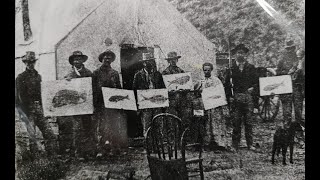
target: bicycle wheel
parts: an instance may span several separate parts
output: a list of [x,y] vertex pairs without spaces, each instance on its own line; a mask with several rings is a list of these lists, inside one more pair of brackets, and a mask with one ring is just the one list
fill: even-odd
[[260,117],[263,121],[264,122],[273,122],[277,115],[279,111],[280,103],[279,96],[275,95],[276,96],[267,96],[259,97],[259,101],[258,112]]

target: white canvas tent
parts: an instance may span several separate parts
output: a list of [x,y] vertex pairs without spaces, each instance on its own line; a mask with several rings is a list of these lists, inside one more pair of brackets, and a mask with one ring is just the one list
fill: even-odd
[[169,51],[175,51],[182,56],[177,65],[188,72],[192,72],[193,79],[196,80],[202,76],[201,64],[205,62],[211,62],[215,65],[215,46],[177,11],[170,3],[165,0],[44,0],[29,0],[29,12],[31,28],[33,35],[32,39],[25,43],[23,36],[22,19],[21,11],[16,12],[16,41],[15,45],[16,51],[16,75],[22,72],[24,68],[20,58],[26,51],[31,50],[36,52],[39,58],[36,68],[42,76],[43,81],[59,79],[63,77],[69,69],[68,57],[76,50],[80,50],[90,58],[85,64],[88,69],[93,70],[100,66],[97,56],[107,48],[103,43],[107,37],[112,39],[113,43],[109,48],[115,52],[117,56],[116,61],[111,65],[121,74],[120,59],[120,44],[134,44],[135,46],[154,47],[159,70],[161,71],[168,65],[164,58]]

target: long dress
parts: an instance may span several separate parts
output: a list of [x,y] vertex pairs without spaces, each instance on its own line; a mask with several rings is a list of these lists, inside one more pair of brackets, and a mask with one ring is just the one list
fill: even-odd
[[[222,147],[225,147],[229,145],[229,143],[227,143],[227,135],[226,120],[225,115],[227,114],[228,110],[227,111],[227,106],[221,106],[216,108],[208,110],[205,110],[204,115],[206,119],[205,122],[205,127],[204,144],[206,145],[210,145],[215,144]],[[210,78],[205,78],[201,80],[196,84],[195,89],[195,90],[199,90],[201,91],[205,88],[216,86],[222,84],[222,82],[216,77],[208,77]]]

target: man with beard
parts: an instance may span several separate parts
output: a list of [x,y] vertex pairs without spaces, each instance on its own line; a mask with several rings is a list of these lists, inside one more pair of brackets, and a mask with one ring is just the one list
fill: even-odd
[[252,129],[253,129],[252,125],[253,117],[253,104],[252,95],[254,88],[258,88],[258,79],[255,67],[247,62],[246,58],[249,50],[244,44],[239,44],[233,49],[231,53],[235,55],[235,59],[236,61],[233,65],[231,69],[231,77],[233,82],[233,86],[234,96],[231,100],[234,104],[234,112],[235,118],[233,124],[234,124],[232,136],[232,143],[234,148],[237,149],[239,148],[241,137],[241,125],[244,124],[245,130],[245,136],[248,149],[255,150],[253,146],[253,139],[252,135],[253,135]]
[[[75,151],[75,156],[79,158],[85,157],[95,150],[91,150],[93,149],[95,145],[94,140],[95,140],[94,135],[95,135],[93,126],[92,117],[91,115],[76,115],[74,116],[73,117],[73,147]],[[74,78],[92,77],[92,72],[85,67],[83,63],[88,59],[88,56],[84,55],[81,51],[74,51],[72,55],[69,58],[69,63],[71,64],[72,68],[70,72],[65,77],[65,79],[69,81]]]
[[93,72],[93,95],[94,115],[96,120],[96,124],[98,132],[98,146],[99,152],[96,156],[103,156],[111,150],[118,154],[120,153],[120,148],[127,145],[126,122],[125,113],[121,110],[113,109],[109,109],[105,108],[102,91],[102,87],[116,88],[121,89],[119,73],[111,67],[111,63],[115,60],[116,56],[111,50],[107,50],[99,55],[98,59],[103,64],[98,69]]
[[[48,121],[43,115],[42,103],[41,98],[41,76],[35,69],[35,64],[38,59],[35,58],[35,53],[31,51],[27,51],[26,54],[22,58],[23,63],[26,65],[26,70],[22,73],[18,75],[16,79],[17,97],[17,106],[21,108],[22,110],[27,116],[32,124],[38,126],[44,138],[45,142],[45,148],[49,156],[56,154],[56,137],[52,130]],[[31,143],[30,148],[33,153],[37,152],[36,144]]]
[[[169,92],[169,108],[166,110],[170,113],[178,116],[182,121],[183,128],[187,128],[189,125],[191,120],[192,114],[192,105],[193,97],[192,93],[188,90],[179,90],[177,91],[173,91]],[[173,74],[184,73],[186,72],[177,66],[178,59],[182,56],[178,56],[176,52],[172,51],[174,52],[168,52],[166,60],[168,61],[169,65],[162,73],[164,75]]]
[[[156,70],[155,58],[154,57],[152,53],[143,53],[142,56],[142,60],[143,68],[137,72],[134,76],[133,85],[133,90],[157,89],[161,89],[166,87],[165,86],[161,73]],[[153,117],[162,112],[162,108],[152,108],[148,109],[144,109],[138,111],[140,111],[141,122],[143,126],[143,131],[144,137],[148,128],[150,127],[151,123]]]
[[280,97],[282,103],[283,113],[283,120],[285,124],[290,124],[292,120],[292,106],[294,102],[293,97],[295,93],[295,97],[297,100],[294,107],[296,120],[300,122],[302,117],[301,118],[302,105],[298,105],[297,102],[302,103],[301,98],[301,94],[302,88],[301,84],[302,80],[300,74],[301,71],[297,68],[299,62],[298,58],[296,54],[296,47],[293,40],[289,40],[288,42],[287,40],[283,53],[277,66],[277,75],[291,75],[292,78],[293,92],[292,94],[281,94]]

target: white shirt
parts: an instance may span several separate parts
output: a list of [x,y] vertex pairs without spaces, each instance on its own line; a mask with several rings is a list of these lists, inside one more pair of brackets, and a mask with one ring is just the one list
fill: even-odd
[[145,74],[146,72],[146,77],[149,85],[149,89],[154,89],[154,87],[149,74],[148,72],[144,67]]

